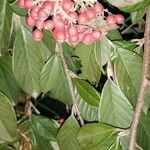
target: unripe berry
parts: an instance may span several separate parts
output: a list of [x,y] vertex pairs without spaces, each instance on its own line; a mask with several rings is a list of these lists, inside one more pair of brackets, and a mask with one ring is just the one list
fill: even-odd
[[44,22],[42,20],[38,19],[35,21],[35,25],[38,29],[42,29],[44,26]]
[[71,7],[72,9],[74,5],[74,2],[70,0],[63,0],[61,3],[62,9],[63,7],[63,10],[67,11],[71,11]]
[[87,7],[86,11],[85,11],[89,20],[91,20],[95,18],[96,17],[96,13],[93,8],[89,7]]
[[92,31],[92,36],[94,39],[95,40],[99,40],[101,36],[101,35],[100,31],[96,30]]
[[38,41],[42,39],[44,35],[43,36],[43,32],[39,29],[35,29],[32,33],[33,38]]
[[96,3],[93,7],[93,8],[96,13],[100,13],[104,11],[104,8],[102,4],[98,3]]
[[118,24],[122,24],[123,23],[125,19],[123,15],[119,14],[117,14],[116,16],[115,14],[116,23]]
[[47,14],[44,9],[42,8],[44,7],[41,7],[38,12],[38,18],[42,20],[43,20],[47,19],[49,15],[48,16],[48,12]]
[[92,33],[86,33],[83,38],[83,43],[87,44],[91,44],[93,42],[93,38],[91,34]]
[[34,27],[35,25],[35,21],[31,16],[27,16],[29,17],[26,17],[26,24],[29,26]]
[[35,2],[32,0],[25,0],[24,3],[25,7],[29,9],[33,8],[34,5],[35,7]]
[[45,30],[46,29],[52,31],[54,28],[54,24],[53,20],[46,20],[44,23]]
[[75,43],[75,44],[79,42],[79,38],[77,33],[76,35],[73,35],[69,36],[69,42],[71,43]]
[[79,24],[86,23],[88,21],[88,17],[85,12],[81,12],[78,17],[78,22]]
[[63,42],[64,42],[66,38],[66,34],[64,30],[61,30],[57,29],[59,30],[55,29],[54,31],[54,35],[57,41],[62,43]]
[[24,8],[25,7],[25,3],[24,2],[25,0],[18,0],[18,4],[20,8]]
[[72,25],[71,24],[68,28],[68,34],[71,35],[76,35],[78,33],[77,28],[76,26]]
[[116,25],[116,19],[114,15],[109,15],[108,17],[107,15],[106,21],[107,25]]
[[49,12],[52,12],[54,9],[54,2],[50,1],[45,1],[43,4],[43,9]]

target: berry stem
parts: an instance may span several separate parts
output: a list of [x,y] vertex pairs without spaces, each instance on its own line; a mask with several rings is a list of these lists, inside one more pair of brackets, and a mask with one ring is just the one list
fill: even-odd
[[150,22],[150,6],[147,10],[146,23],[145,29],[144,42],[144,48],[143,65],[142,76],[140,86],[139,93],[136,105],[135,111],[131,125],[130,132],[130,137],[128,150],[134,150],[136,145],[136,141],[137,129],[140,119],[140,115],[141,116],[144,104],[144,100],[145,96],[149,83],[150,64]]
[[84,125],[84,121],[79,110],[75,94],[74,89],[74,88],[73,84],[72,79],[69,73],[70,72],[67,65],[64,55],[64,51],[62,47],[62,44],[58,42],[57,41],[56,48],[56,49],[61,60],[63,68],[64,68],[64,70],[68,84],[72,100],[73,104],[72,110],[73,109],[75,109],[76,113],[75,111],[74,114],[78,113],[76,114],[78,115],[81,125]]

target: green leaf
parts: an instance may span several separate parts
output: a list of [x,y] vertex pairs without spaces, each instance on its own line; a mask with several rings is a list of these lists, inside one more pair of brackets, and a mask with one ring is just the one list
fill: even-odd
[[108,80],[105,84],[105,85],[102,92],[100,104],[99,111],[99,121],[102,122],[110,124],[114,126],[121,127],[121,128],[125,128],[129,127],[132,119],[133,113],[134,113],[132,107],[129,102],[128,100],[122,92],[119,87],[118,87],[110,80]]
[[50,57],[51,53],[50,52],[43,43],[42,41],[36,41],[33,39],[31,34],[25,27],[21,26],[19,32],[18,30],[14,45],[13,60],[13,69],[16,79],[20,85],[23,90],[34,97],[37,97],[40,92],[40,76],[41,72],[46,60]]
[[43,42],[47,47],[52,54],[55,50],[56,42],[53,35],[50,31],[46,30],[42,30],[44,31],[44,35]]
[[21,16],[26,16],[28,14],[28,10],[23,8],[20,8],[18,4],[18,0],[17,0],[12,3],[10,5],[13,11],[17,14]]
[[122,40],[122,37],[120,33],[117,29],[113,30],[110,30],[107,35],[108,38],[112,40]]
[[33,115],[30,118],[30,127],[32,130],[32,132],[36,133],[36,134],[41,136],[43,138],[48,139],[54,141],[56,141],[57,131],[58,130],[57,127],[54,122],[49,119],[48,119],[44,117]]
[[77,141],[77,134],[80,127],[78,123],[74,117],[72,116],[68,118],[60,129],[57,136],[59,146],[61,150],[81,150],[81,149],[78,142]]
[[0,55],[6,52],[7,49],[9,45],[10,37],[11,33],[12,17],[12,12],[7,0],[1,0],[0,9]]
[[54,150],[51,142],[56,141],[56,140],[58,129],[55,123],[49,119],[46,118],[41,116],[32,115],[29,120],[29,127],[31,134],[32,143],[33,147],[33,150],[47,149],[47,150],[49,149]]
[[14,141],[15,138],[17,134],[17,122],[14,110],[12,104],[11,104],[9,99],[2,93],[0,91],[0,111],[1,109],[0,114],[0,140],[10,142]]
[[111,45],[112,43],[106,36],[104,37],[100,40],[100,41],[95,44],[95,46],[94,51],[97,63],[101,66],[99,67],[103,67],[111,58],[113,56],[112,45]]
[[91,124],[87,124],[81,127],[78,134],[78,138],[77,138],[80,145],[82,149],[83,150],[105,150],[111,147],[111,146],[115,141],[117,137],[116,133],[117,133],[115,128],[109,125],[108,125],[101,123],[89,123]]
[[150,141],[149,143],[150,139],[150,112],[148,112],[147,115],[143,114],[138,128],[138,136],[137,140],[139,145],[144,149],[142,150],[148,150],[150,147]]
[[68,85],[66,78],[61,62],[57,56],[55,55],[53,55],[48,61],[45,65],[41,73],[40,83],[41,87],[41,90],[46,93],[46,92],[50,91],[51,96],[67,104],[70,104],[71,102],[71,98]]
[[96,43],[94,43],[90,45],[86,45],[81,43],[82,44],[79,44],[76,48],[76,53],[79,58],[81,61],[81,65],[82,65],[81,69],[82,73],[81,72],[81,77],[86,80],[86,79],[90,81],[90,82],[94,84],[99,82],[100,77],[101,73],[101,69],[99,64],[97,62],[95,57],[94,52],[98,48]]
[[92,106],[94,106],[98,107],[100,100],[100,96],[98,92],[88,83],[85,81],[81,79],[75,79],[74,82],[75,80],[75,85],[79,94],[82,99]]
[[134,12],[133,12],[129,15],[131,15],[131,19],[133,24],[138,22],[142,20],[145,14],[146,10],[145,8],[138,11]]
[[13,104],[17,103],[16,102],[17,97],[20,95],[20,88],[15,79],[13,75],[12,66],[12,59],[10,57],[6,56],[1,56],[0,59],[0,91],[1,91],[6,94],[8,98],[12,101]]
[[[117,54],[118,54],[117,58],[116,58],[114,63],[114,67],[116,78],[117,83],[121,89],[132,105],[132,106],[136,106],[135,105],[139,90],[140,78],[142,77],[138,77],[141,75],[142,67],[142,57],[134,52],[126,50],[121,48],[117,48]],[[144,110],[146,112],[148,108],[150,103],[149,99],[150,97],[150,93],[148,89],[147,92],[145,99]]]

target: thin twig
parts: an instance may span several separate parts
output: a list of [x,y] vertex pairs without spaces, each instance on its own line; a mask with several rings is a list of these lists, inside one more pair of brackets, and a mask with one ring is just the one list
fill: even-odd
[[65,59],[63,49],[61,43],[57,43],[58,49],[58,53],[62,63],[66,77],[68,84],[71,96],[73,103],[74,106],[72,107],[75,108],[77,114],[79,118],[81,125],[84,125],[84,121],[82,117],[81,116],[78,106],[76,98],[74,91],[74,89],[72,79],[70,75],[68,67]]
[[148,77],[149,79],[150,59],[150,7],[147,9],[146,24],[144,39],[144,51],[143,62],[143,66],[141,82],[140,86],[139,93],[137,101],[134,115],[131,126],[130,131],[130,138],[128,150],[134,150],[136,145],[137,126],[138,126],[140,118],[143,108],[144,103],[144,99],[149,82]]

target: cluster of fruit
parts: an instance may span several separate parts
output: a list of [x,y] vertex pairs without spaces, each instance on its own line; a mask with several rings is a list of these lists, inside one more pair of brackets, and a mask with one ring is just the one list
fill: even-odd
[[[32,35],[34,39],[39,40],[40,40],[44,37],[42,29],[46,29],[53,33],[53,34],[55,38],[58,42],[67,42],[71,44],[76,44],[82,41],[86,44],[89,44],[95,41],[100,39],[102,35],[102,33],[101,29],[89,27],[86,23],[94,19],[98,16],[102,15],[104,11],[104,9],[103,5],[97,2],[92,4],[93,5],[84,5],[84,7],[79,6],[79,4],[76,4],[75,0],[22,0],[18,0],[18,3],[19,7],[29,9],[29,12],[27,17],[26,18],[26,24],[32,27],[36,27],[33,31]],[[110,14],[105,18],[106,22],[106,24],[112,26],[110,25],[122,24],[124,21],[124,17],[120,14],[114,15]]]

